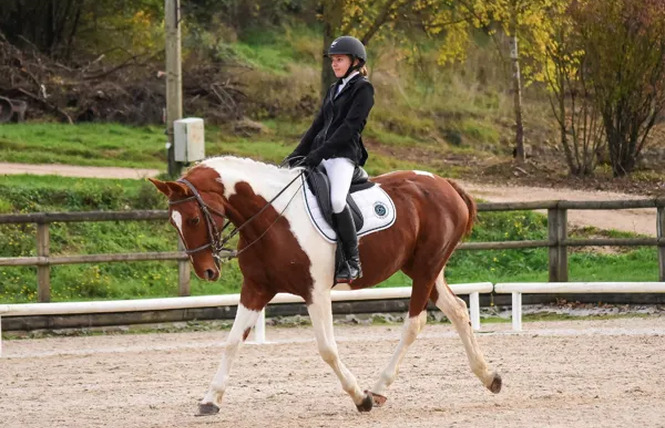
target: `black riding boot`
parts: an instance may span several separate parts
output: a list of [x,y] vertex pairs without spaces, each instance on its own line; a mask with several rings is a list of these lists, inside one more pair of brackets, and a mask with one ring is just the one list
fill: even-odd
[[338,268],[336,274],[336,283],[349,283],[362,277],[362,271],[359,258],[358,241],[354,221],[348,206],[339,214],[333,214],[336,226],[338,237],[338,247],[341,243],[344,259]]

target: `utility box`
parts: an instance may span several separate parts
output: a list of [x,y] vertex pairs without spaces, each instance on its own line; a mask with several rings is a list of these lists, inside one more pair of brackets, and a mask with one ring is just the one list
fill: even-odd
[[185,118],[174,121],[174,158],[176,162],[188,163],[204,159],[205,158],[204,135],[204,122],[202,118]]

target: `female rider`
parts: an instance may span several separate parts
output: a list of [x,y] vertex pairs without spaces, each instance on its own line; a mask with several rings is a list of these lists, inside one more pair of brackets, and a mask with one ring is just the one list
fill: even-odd
[[338,269],[336,276],[336,283],[349,283],[363,276],[358,251],[358,241],[354,221],[346,201],[355,167],[364,165],[368,156],[363,144],[361,135],[374,102],[374,88],[366,77],[367,73],[365,65],[367,58],[365,47],[358,39],[350,36],[342,36],[333,41],[326,54],[331,59],[333,72],[338,79],[329,89],[323,101],[320,111],[294,151],[286,158],[290,166],[303,164],[310,167],[322,166],[329,178],[334,225],[345,260]]

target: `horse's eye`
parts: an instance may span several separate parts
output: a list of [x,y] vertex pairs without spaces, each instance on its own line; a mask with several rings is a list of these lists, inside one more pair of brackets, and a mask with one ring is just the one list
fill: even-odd
[[199,217],[195,217],[191,219],[190,220],[190,224],[195,225],[196,225],[200,222],[200,218]]

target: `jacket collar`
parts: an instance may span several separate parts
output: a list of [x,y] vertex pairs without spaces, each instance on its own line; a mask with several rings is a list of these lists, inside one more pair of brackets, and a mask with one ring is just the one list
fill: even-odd
[[[349,80],[344,79],[345,83],[341,91],[337,94],[333,94],[333,99],[335,99],[342,95],[343,93],[347,91],[347,89],[353,86],[353,84],[359,80],[359,78],[364,77],[358,72],[355,73],[350,76],[346,78]],[[337,87],[336,83],[334,86],[333,84],[333,91],[335,91]]]

